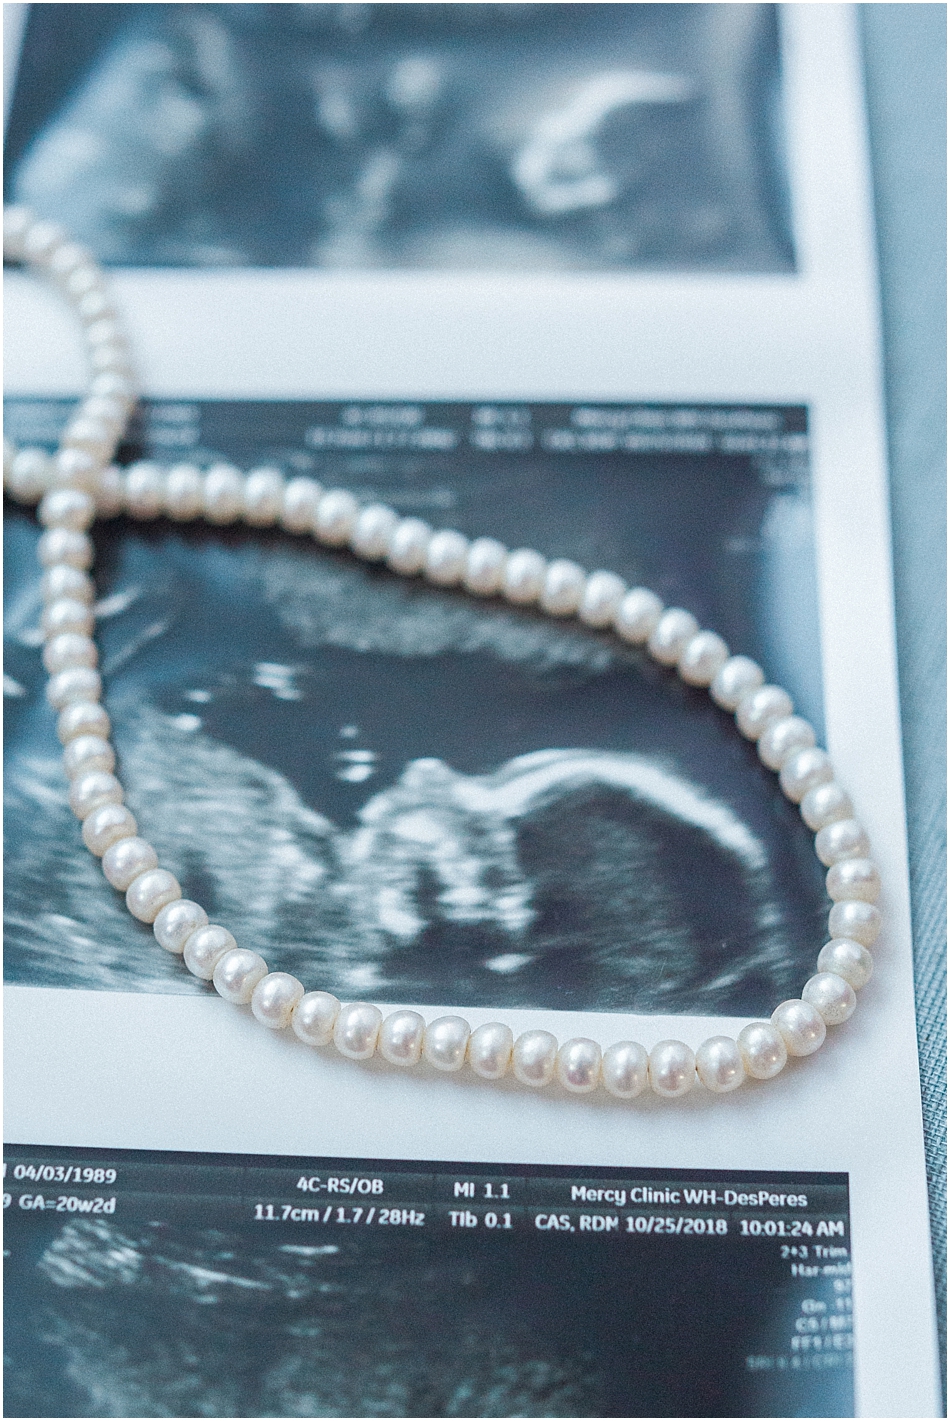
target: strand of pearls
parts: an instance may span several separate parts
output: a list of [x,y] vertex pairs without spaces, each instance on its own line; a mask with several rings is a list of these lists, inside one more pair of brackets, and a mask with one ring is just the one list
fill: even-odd
[[[21,207],[4,212],[4,253],[55,281],[80,318],[89,354],[90,385],[55,454],[4,445],[4,486],[15,500],[39,506],[43,607],[42,625],[48,700],[57,713],[71,808],[82,824],[82,839],[137,920],[152,925],[157,943],[231,1003],[246,1005],[268,1030],[291,1030],[309,1047],[329,1046],[354,1061],[378,1055],[397,1069],[425,1064],[448,1074],[466,1068],[490,1082],[511,1073],[525,1086],[539,1089],[555,1081],[575,1095],[599,1090],[630,1100],[647,1090],[675,1099],[699,1085],[715,1093],[730,1093],[747,1078],[766,1080],[782,1071],[790,1057],[807,1057],[822,1047],[827,1029],[849,1019],[874,966],[869,950],[880,932],[879,876],[849,796],[836,780],[830,759],[784,689],[765,683],[764,671],[681,608],[669,608],[649,589],[629,586],[610,570],[587,571],[574,562],[441,529],[377,503],[361,506],[351,493],[263,466],[247,473],[222,462],[207,469],[142,461],[123,469],[111,462],[135,399],[128,349],[103,276],[90,253]],[[123,800],[93,641],[92,522],[122,513],[134,518],[279,527],[444,588],[458,588],[616,634],[694,687],[704,688],[756,748],[814,835],[830,898],[829,937],[799,998],[782,1002],[767,1021],[750,1021],[737,1037],[709,1037],[694,1051],[680,1040],[661,1040],[649,1052],[639,1042],[619,1041],[605,1048],[587,1037],[560,1042],[546,1030],[529,1030],[518,1037],[501,1021],[472,1028],[462,1016],[450,1015],[428,1022],[416,1011],[400,1010],[386,1016],[370,1002],[345,1003],[269,966],[194,902],[184,899],[176,876],[162,867]]]

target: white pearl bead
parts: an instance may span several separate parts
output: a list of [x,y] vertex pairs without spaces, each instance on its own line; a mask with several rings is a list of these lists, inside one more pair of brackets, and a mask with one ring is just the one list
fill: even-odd
[[781,1035],[789,1054],[798,1057],[808,1056],[818,1050],[825,1040],[826,1026],[821,1014],[807,1002],[791,999],[780,1004],[772,1014],[771,1021]]
[[[95,591],[93,582],[89,575],[67,564],[58,564],[46,569],[42,575],[41,586],[42,597],[47,610],[57,601],[79,602],[89,606],[94,599]],[[89,630],[84,626],[70,626],[58,628],[62,630]],[[43,623],[44,633],[48,630],[46,623]]]
[[95,667],[98,661],[98,652],[94,641],[89,636],[73,632],[66,632],[51,638],[45,646],[42,657],[43,664],[48,674],[53,675],[75,667]]
[[696,1074],[707,1089],[720,1096],[740,1086],[746,1078],[746,1068],[743,1063],[743,1055],[731,1036],[710,1036],[696,1051]]
[[[89,249],[78,243],[66,241],[52,254],[48,263],[48,269],[51,276],[61,283],[76,270],[95,264],[95,258]],[[84,314],[80,309],[79,314]]]
[[78,736],[93,735],[106,739],[111,731],[110,719],[104,708],[97,702],[74,702],[63,709],[58,718],[57,731],[61,744],[66,745]]
[[420,1014],[408,1010],[394,1012],[384,1019],[381,1026],[377,1049],[380,1055],[391,1064],[404,1067],[415,1066],[421,1057],[425,1032],[425,1020]]
[[151,925],[163,907],[182,896],[181,888],[176,878],[168,871],[155,868],[140,874],[131,884],[126,892],[126,905],[130,913],[140,921]]
[[[41,628],[45,639],[68,633],[88,636],[94,627],[94,613],[88,602],[72,596],[59,596],[45,607],[41,617]],[[66,565],[61,564],[49,569],[49,573],[69,573],[84,579],[86,575]],[[58,580],[65,582],[66,578]]]
[[62,448],[53,456],[51,478],[51,487],[73,487],[95,494],[98,485],[101,468],[104,461],[94,456],[87,450],[71,448]]
[[123,343],[123,332],[118,320],[111,315],[102,314],[97,318],[84,324],[84,334],[87,345],[91,348],[102,346],[118,345]]
[[109,847],[102,857],[102,867],[104,875],[113,887],[124,893],[139,875],[147,871],[158,867],[158,856],[153,846],[138,836],[120,840]]
[[250,1001],[256,984],[268,973],[267,963],[260,955],[248,949],[237,948],[224,954],[217,962],[212,979],[215,989],[222,998],[236,1005],[245,1005]]
[[38,448],[27,448],[17,452],[13,457],[9,476],[6,482],[9,491],[16,500],[26,503],[37,503],[50,485],[52,476],[52,461],[45,451]]
[[658,1043],[651,1051],[649,1057],[649,1081],[654,1092],[667,1098],[677,1098],[685,1094],[694,1086],[696,1079],[696,1064],[694,1052],[684,1043],[676,1040],[668,1040]]
[[78,418],[70,422],[63,434],[61,441],[64,447],[74,447],[84,450],[99,463],[103,463],[112,457],[117,443],[117,429],[114,424],[100,420]]
[[3,217],[3,235],[4,255],[12,259],[23,259],[23,239],[35,220],[32,210],[21,204],[4,206]]
[[101,698],[102,686],[101,679],[97,671],[89,667],[80,666],[56,673],[47,684],[46,693],[48,702],[54,709],[61,710],[71,702],[95,700]]
[[407,518],[400,520],[390,538],[385,560],[388,566],[402,575],[409,576],[420,573],[424,565],[432,530],[429,524],[417,518]]
[[127,376],[131,375],[129,352],[127,346],[121,342],[93,346],[87,352],[87,361],[90,369],[97,373],[116,373]]
[[250,1003],[252,1013],[260,1024],[272,1030],[282,1030],[289,1026],[295,1007],[304,993],[303,984],[294,976],[285,972],[277,971],[268,974],[259,981],[253,991]]
[[[89,389],[90,395],[118,395],[125,391],[132,399],[135,394],[128,348],[124,343],[116,341],[114,345],[99,347],[88,354],[87,361],[92,373]],[[101,281],[87,281],[81,294],[87,294],[91,291],[104,291]],[[74,271],[67,284],[71,286],[82,277],[81,271]]]
[[93,374],[114,373],[132,379],[132,363],[129,347],[117,323],[104,316],[100,320],[88,323],[83,331],[86,341],[86,356],[89,369]]
[[38,509],[38,517],[41,524],[48,528],[58,527],[67,528],[80,532],[85,532],[94,520],[96,509],[95,500],[87,493],[79,489],[65,488],[55,488],[44,494]]
[[586,572],[578,564],[566,559],[556,559],[548,564],[539,600],[541,609],[551,615],[566,616],[573,614],[579,608],[586,581]]
[[459,584],[464,576],[469,545],[469,540],[456,530],[446,529],[433,534],[428,545],[424,567],[424,577],[436,585],[447,587]]
[[505,599],[516,605],[528,605],[537,601],[543,588],[546,566],[544,558],[535,550],[523,548],[509,553],[506,558],[502,579],[501,591]]
[[333,1041],[337,1050],[346,1057],[356,1060],[368,1059],[374,1054],[382,1021],[381,1013],[374,1005],[359,1002],[341,1006],[334,1029]]
[[304,994],[297,1003],[292,1016],[291,1025],[298,1038],[306,1044],[314,1047],[327,1045],[332,1042],[334,1030],[341,1006],[339,1000],[332,994],[320,991],[312,991]]
[[70,740],[65,747],[63,757],[63,767],[67,778],[72,779],[84,774],[98,771],[111,774],[115,766],[115,753],[110,743],[105,739],[97,735],[80,735]]
[[114,775],[104,772],[92,772],[73,781],[68,794],[69,805],[78,819],[83,820],[96,809],[107,804],[120,804],[125,796],[121,785]]
[[66,232],[58,224],[45,220],[36,220],[26,230],[23,236],[21,249],[26,260],[38,264],[46,264],[55,250],[68,240]]
[[284,490],[279,519],[280,525],[289,532],[302,533],[314,533],[317,508],[323,492],[322,486],[315,480],[305,477],[297,477],[288,481]]
[[123,511],[125,498],[125,480],[122,472],[115,464],[111,464],[102,470],[95,493],[97,514],[97,519],[113,518]]
[[129,377],[113,372],[102,372],[91,379],[89,385],[89,393],[94,396],[105,396],[124,400],[130,409],[136,397],[135,389]]
[[668,666],[676,665],[687,645],[699,631],[698,621],[692,614],[680,608],[671,608],[663,612],[647,641],[647,650],[659,663]]
[[449,1072],[458,1070],[463,1066],[470,1035],[470,1026],[466,1020],[457,1016],[446,1016],[434,1020],[425,1029],[423,1043],[423,1055],[427,1063],[439,1070]]
[[696,1051],[696,1071],[701,1082],[709,1090],[715,1093],[731,1092],[745,1080],[745,1070],[741,1053],[736,1041],[724,1034],[706,1039]]
[[738,655],[729,658],[716,674],[710,686],[710,696],[724,710],[734,712],[744,696],[757,689],[764,683],[764,673],[759,664],[746,656]]
[[817,1010],[827,1025],[838,1025],[849,1019],[856,1007],[856,996],[853,988],[844,978],[833,972],[823,970],[808,980],[802,991],[802,999]]
[[250,470],[245,478],[243,508],[244,519],[250,526],[264,527],[276,525],[282,511],[285,482],[280,470],[268,467],[261,467]]
[[773,722],[759,739],[758,748],[759,759],[769,768],[778,772],[787,759],[794,753],[814,746],[816,737],[814,729],[808,721],[798,716],[789,716]]
[[[99,290],[92,290],[79,298],[74,305],[79,317],[84,321],[91,321],[114,313],[114,309],[105,291]],[[83,265],[87,263],[79,259],[74,266]],[[70,272],[63,272],[64,276],[69,274],[75,267],[70,266]],[[80,254],[82,249],[76,246],[75,251]]]
[[649,1058],[645,1049],[640,1043],[622,1041],[613,1044],[604,1051],[602,1063],[602,1079],[605,1089],[612,1095],[621,1099],[632,1099],[640,1095],[649,1085]]
[[231,465],[220,463],[211,467],[204,476],[203,487],[203,507],[205,519],[219,527],[235,523],[241,516],[244,504],[244,480],[239,470]]
[[390,540],[400,519],[392,508],[382,504],[370,504],[360,510],[353,527],[349,540],[352,550],[359,556],[370,561],[379,561],[384,558],[388,550]]
[[636,587],[626,593],[621,600],[614,617],[614,627],[618,635],[624,640],[633,645],[641,645],[646,643],[658,624],[663,612],[663,603],[658,596],[646,588]]
[[[96,277],[96,284],[101,286],[101,277],[93,255],[86,247],[70,241],[64,233],[62,239],[41,258],[36,261],[57,283],[67,296],[72,296],[71,286],[74,279],[82,275]],[[37,231],[40,226],[46,227],[53,224],[37,224]]]
[[85,449],[102,462],[106,457],[110,457],[126,422],[126,411],[120,404],[94,399],[90,410],[90,402],[82,402],[75,410],[72,418],[66,426],[61,439],[63,445]]
[[765,1080],[774,1078],[787,1064],[788,1052],[783,1038],[777,1027],[770,1022],[754,1021],[741,1030],[737,1039],[737,1044],[746,1073],[754,1079]]
[[200,905],[190,900],[180,899],[167,904],[158,914],[153,924],[153,932],[156,940],[163,949],[174,954],[182,954],[188,938],[198,929],[208,925],[208,915]]
[[869,903],[875,904],[880,894],[880,877],[875,865],[869,858],[853,858],[838,862],[830,868],[826,876],[826,887],[829,897],[836,902],[842,900],[862,900]]
[[185,965],[192,974],[204,980],[212,980],[216,965],[225,954],[236,949],[237,945],[233,935],[221,925],[206,923],[195,928],[185,939],[182,950]]
[[510,1028],[500,1023],[488,1023],[475,1029],[469,1040],[468,1056],[471,1069],[482,1078],[490,1080],[501,1079],[510,1069],[514,1040]]
[[98,269],[91,263],[81,265],[72,271],[63,280],[62,284],[65,294],[74,302],[94,291],[105,292],[102,277]]
[[857,900],[845,900],[834,904],[829,914],[829,933],[832,938],[846,938],[857,942],[866,947],[872,947],[879,935],[882,924],[881,912],[869,902]]
[[518,1037],[514,1044],[512,1056],[512,1069],[515,1076],[520,1082],[533,1088],[542,1088],[554,1079],[558,1046],[557,1040],[552,1034],[542,1030],[531,1030]]
[[816,855],[827,868],[845,859],[856,858],[867,858],[870,852],[870,845],[867,835],[859,823],[853,819],[844,819],[825,826],[816,834],[815,845]]
[[819,971],[833,973],[842,978],[856,990],[863,988],[872,977],[874,964],[872,956],[865,946],[856,941],[838,937],[826,943],[819,954],[817,964]]
[[708,687],[728,659],[729,649],[724,640],[712,631],[700,631],[687,643],[682,652],[677,667],[680,677],[688,684],[700,687]]
[[772,724],[791,715],[793,708],[791,697],[779,686],[765,685],[742,696],[735,714],[736,724],[744,737],[754,740],[759,739]]
[[[89,677],[68,682],[60,678],[73,671],[92,671],[99,658],[97,647],[91,637],[76,631],[64,631],[49,640],[43,650],[43,664],[56,683],[48,694],[51,704],[61,709],[75,702],[88,703],[83,688],[92,696],[95,692],[95,682]],[[80,691],[77,696],[77,685]]]
[[87,396],[77,411],[77,415],[86,418],[106,421],[117,431],[123,428],[127,420],[129,412],[129,404],[126,398],[99,394]]
[[808,827],[816,832],[833,823],[853,817],[853,806],[850,796],[833,780],[817,786],[806,794],[801,800],[800,811],[802,818]]
[[834,773],[830,759],[826,752],[816,747],[795,752],[784,762],[779,775],[779,782],[786,797],[793,802],[800,803],[811,790],[832,780]]
[[129,467],[125,476],[125,507],[130,516],[139,520],[150,520],[155,518],[163,511],[166,495],[165,475],[163,470],[158,464],[148,461],[139,461]]
[[337,547],[345,545],[349,540],[359,512],[359,506],[354,496],[345,489],[332,489],[322,495],[318,503],[314,524],[314,534],[321,541],[329,546]]
[[584,624],[597,629],[607,628],[613,624],[621,603],[628,590],[625,581],[615,574],[605,570],[597,570],[587,575],[578,610],[578,617]]
[[90,813],[84,820],[82,826],[82,838],[88,850],[97,857],[101,857],[112,844],[123,838],[135,836],[138,828],[136,820],[130,811],[122,804],[110,801]]
[[65,563],[85,572],[92,564],[94,553],[93,543],[88,535],[72,529],[62,528],[53,528],[44,532],[38,541],[37,553],[40,564],[45,568],[60,563]]
[[80,263],[61,277],[59,283],[64,294],[76,310],[86,296],[97,294],[106,299],[107,295],[102,273],[95,263],[95,259],[90,254],[87,260]]
[[190,521],[199,517],[204,509],[204,477],[197,466],[189,463],[181,463],[171,466],[165,475],[163,498],[164,510],[172,520],[180,522]]
[[584,1038],[575,1038],[564,1043],[559,1049],[556,1059],[556,1077],[564,1088],[574,1093],[587,1093],[596,1089],[600,1079],[602,1053],[598,1043]]
[[[41,629],[46,637],[67,633],[87,635],[92,631],[94,624],[94,614],[88,603],[73,597],[59,597],[45,608],[41,618]],[[65,570],[66,566],[61,564],[49,572]],[[86,576],[71,567],[69,571],[80,577]]]
[[505,565],[508,551],[504,544],[492,538],[479,538],[472,542],[467,553],[463,584],[468,591],[478,596],[490,596],[498,593],[502,585]]
[[56,632],[47,636],[42,655],[43,665],[49,675],[54,676],[64,671],[79,667],[95,667],[98,661],[98,651],[92,638],[86,633],[70,630]]

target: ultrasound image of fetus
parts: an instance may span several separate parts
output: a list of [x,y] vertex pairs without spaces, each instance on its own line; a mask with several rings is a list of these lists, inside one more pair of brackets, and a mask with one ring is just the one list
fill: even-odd
[[79,26],[70,6],[38,6],[28,27],[8,149],[8,195],[60,220],[105,261],[133,265],[546,270],[650,268],[788,270],[794,265],[773,114],[778,86],[777,35],[771,6],[527,5],[242,5],[208,4],[85,6]]
[[[600,1376],[592,1351],[551,1316],[543,1287],[525,1285],[516,1248],[487,1252],[443,1236],[406,1238],[399,1230],[331,1243],[270,1242],[240,1231],[203,1230],[167,1224],[119,1225],[104,1221],[67,1223],[41,1253],[28,1286],[32,1305],[7,1334],[18,1361],[6,1393],[6,1415],[298,1417],[571,1417],[599,1415]],[[30,1366],[38,1341],[43,1349],[43,1366]]]
[[[808,839],[771,776],[708,699],[584,631],[395,581],[339,559],[315,560],[283,545],[233,548],[219,586],[214,541],[194,543],[160,533],[121,544],[130,561],[100,619],[109,702],[128,800],[151,842],[190,896],[278,967],[341,996],[466,1005],[750,1015],[791,994],[812,957],[824,901]],[[42,671],[29,641],[29,599],[19,604],[25,627],[7,662],[23,676],[23,696],[9,701],[14,746],[7,777],[7,978],[16,981],[120,990],[207,991],[128,914],[81,843],[63,793],[60,768],[42,700]],[[247,613],[227,640],[214,635],[237,598]]]

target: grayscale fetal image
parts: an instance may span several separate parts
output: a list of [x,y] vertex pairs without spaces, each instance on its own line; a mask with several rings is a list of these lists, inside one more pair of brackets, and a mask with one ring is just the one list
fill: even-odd
[[[280,532],[116,520],[96,525],[100,660],[126,795],[143,832],[190,896],[274,966],[349,999],[754,1016],[799,988],[813,961],[826,909],[822,876],[801,818],[724,711],[637,650],[582,627],[393,574]],[[276,463],[445,526],[615,570],[718,629],[735,649],[754,655],[820,727],[821,692],[804,409],[156,402],[147,406],[124,456]],[[41,662],[35,515],[11,508],[6,519],[6,979],[33,984],[179,993],[207,991],[134,920],[82,844],[68,804]],[[65,411],[56,401],[8,400],[7,429],[19,440],[54,440]]]
[[[847,1187],[844,1175],[588,1170],[450,1163],[50,1149],[7,1145],[4,1316],[5,1417],[676,1417],[851,1416],[853,1409]],[[803,1188],[802,1203],[835,1217],[835,1260],[820,1278],[796,1278],[773,1238],[750,1235],[730,1201],[751,1185]],[[373,1186],[343,1204],[327,1191],[340,1183]],[[658,1218],[641,1201],[660,1193],[675,1200]],[[818,1338],[801,1327],[816,1314],[834,1319]],[[698,1210],[688,1199],[703,1193],[719,1203]],[[608,1197],[593,1215],[584,1199]]]
[[32,5],[6,139],[6,196],[62,223],[106,262],[129,265],[610,271],[628,269],[791,271],[796,266],[787,206],[777,5],[749,4],[145,4]]
[[[84,1221],[66,1225],[44,1251],[29,1291],[43,1297],[29,1318],[43,1340],[44,1362],[32,1372],[27,1348],[18,1348],[18,1368],[9,1381],[7,1416],[41,1416],[581,1417],[608,1414],[601,1409],[605,1388],[593,1345],[568,1326],[551,1327],[553,1280],[545,1277],[545,1295],[535,1307],[523,1264],[551,1273],[553,1261],[512,1249],[506,1257],[443,1237],[407,1242],[397,1231],[392,1241],[326,1243],[264,1242],[243,1232],[154,1225],[124,1226]],[[569,1257],[573,1275],[587,1261]]]

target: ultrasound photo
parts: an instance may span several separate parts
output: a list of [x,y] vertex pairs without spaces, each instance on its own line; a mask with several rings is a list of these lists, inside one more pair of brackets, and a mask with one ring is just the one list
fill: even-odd
[[[842,1176],[585,1172],[476,1166],[478,1204],[458,1197],[471,1166],[246,1156],[47,1150],[13,1145],[5,1151],[8,1197],[5,1272],[5,1413],[9,1417],[675,1417],[850,1416],[853,1408],[847,1189]],[[834,1260],[817,1277],[799,1278],[771,1239],[743,1232],[741,1212],[722,1201],[760,1185],[804,1189],[810,1213],[836,1225]],[[322,1190],[336,1169],[378,1190],[340,1204],[338,1195],[299,1193],[308,1176]],[[667,1234],[646,1232],[653,1208],[633,1202],[655,1192],[680,1202],[663,1206]],[[40,1182],[66,1172],[113,1181],[88,1187]],[[714,1211],[684,1201],[699,1194],[719,1199]],[[487,1191],[516,1201],[485,1207]],[[826,1321],[822,1336],[808,1330],[816,1313]],[[609,1196],[606,1206],[578,1202],[591,1194]]]
[[796,266],[787,209],[777,6],[761,4],[145,4],[32,5],[6,139],[6,196],[64,224],[105,262],[127,265],[607,271],[629,269],[791,271]]
[[[604,1380],[594,1347],[563,1326],[552,1330],[556,1261],[458,1244],[441,1236],[420,1244],[396,1234],[368,1250],[362,1243],[270,1242],[239,1232],[153,1224],[125,1226],[81,1221],[62,1227],[43,1252],[31,1288],[41,1304],[29,1310],[33,1348],[21,1320],[12,1323],[19,1366],[7,1392],[8,1416],[580,1417],[613,1414],[602,1411]],[[530,1293],[537,1291],[538,1263],[545,1264],[541,1306],[530,1307]],[[576,1276],[578,1260],[571,1258],[572,1287],[593,1282]],[[524,1263],[532,1264],[533,1284],[525,1278]]]
[[[276,966],[344,997],[465,1005],[755,1015],[794,991],[809,970],[825,910],[823,879],[797,812],[731,722],[701,691],[606,635],[430,585],[280,533],[117,520],[96,525],[99,635],[106,694],[128,800],[144,832],[190,896]],[[335,404],[150,404],[124,456],[275,462],[439,523],[615,570],[693,612],[767,667],[820,728],[821,692],[803,409]],[[68,805],[41,663],[35,516],[13,509],[6,520],[6,979],[31,984],[180,993],[208,991],[131,918],[82,844]],[[8,428],[18,440],[49,440],[64,418],[57,402],[8,401]]]

